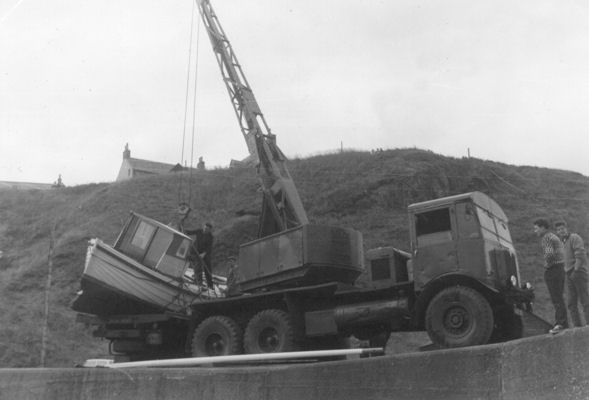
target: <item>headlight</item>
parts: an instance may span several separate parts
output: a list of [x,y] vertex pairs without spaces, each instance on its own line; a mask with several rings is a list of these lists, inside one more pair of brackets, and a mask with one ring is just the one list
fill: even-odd
[[513,287],[517,287],[517,280],[516,276],[512,275],[510,278],[510,282]]

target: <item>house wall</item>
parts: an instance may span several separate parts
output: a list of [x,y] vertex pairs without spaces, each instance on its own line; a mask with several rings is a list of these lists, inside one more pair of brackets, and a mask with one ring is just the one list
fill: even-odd
[[133,169],[129,160],[130,159],[123,159],[116,181],[122,181],[127,180],[133,178]]
[[142,170],[134,169],[132,173],[132,178],[136,178],[142,176],[150,175],[154,175],[158,173],[155,172],[147,171]]

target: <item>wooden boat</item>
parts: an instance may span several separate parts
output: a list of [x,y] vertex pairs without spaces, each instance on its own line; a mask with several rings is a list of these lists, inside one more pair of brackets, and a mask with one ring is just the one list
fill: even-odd
[[82,288],[72,306],[75,311],[97,315],[106,315],[167,312],[185,313],[192,303],[218,297],[223,297],[223,278],[215,277],[217,285],[212,289],[195,284],[189,262],[187,258],[192,241],[189,237],[178,231],[157,221],[132,212],[131,217],[112,247],[98,239],[90,240],[84,270],[81,281]]

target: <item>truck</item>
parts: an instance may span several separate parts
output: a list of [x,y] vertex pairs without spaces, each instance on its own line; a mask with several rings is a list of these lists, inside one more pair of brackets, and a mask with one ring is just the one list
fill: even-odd
[[[194,332],[190,337],[192,354],[196,356],[248,353],[279,352],[339,345],[349,336],[369,341],[371,346],[384,346],[391,333],[397,331],[426,330],[434,344],[440,347],[460,347],[522,337],[522,313],[532,300],[532,290],[520,288],[520,277],[515,250],[507,226],[507,219],[498,204],[481,192],[472,192],[414,204],[408,207],[411,253],[390,246],[368,250],[365,257],[365,267],[351,284],[333,273],[320,284],[312,267],[299,273],[299,285],[283,288],[278,284],[264,285],[264,290],[251,290],[246,284],[246,292],[239,295],[192,305],[193,316],[197,316]],[[304,226],[285,233],[302,238],[291,242],[302,245],[283,258],[284,263],[264,265],[268,275],[288,263],[288,257],[312,258],[317,249],[305,241],[305,230],[312,226]],[[250,267],[247,249],[253,243],[241,247],[240,259],[246,269]]]
[[83,290],[73,307],[79,313],[79,320],[95,326],[94,335],[109,340],[111,353],[120,358],[139,359],[283,352],[304,349],[320,349],[340,347],[352,336],[376,346],[384,346],[391,333],[398,331],[426,331],[437,347],[457,347],[477,345],[522,337],[524,330],[522,317],[533,299],[533,288],[522,284],[515,248],[508,227],[508,218],[498,204],[486,194],[475,191],[412,204],[408,207],[410,250],[404,251],[393,246],[364,250],[362,234],[354,229],[310,224],[286,163],[286,159],[269,128],[232,48],[208,0],[198,0],[198,6],[250,155],[248,162],[256,166],[264,195],[257,240],[240,245],[236,268],[227,288],[193,288],[187,281],[189,238],[178,231],[138,214],[133,214],[112,248],[96,239],[90,246],[82,281]]
[[[325,227],[307,224],[241,245],[238,260],[240,275],[238,290],[231,295],[203,297],[185,304],[185,308],[139,307],[130,301],[117,300],[112,296],[102,299],[95,315],[79,314],[79,320],[96,326],[95,335],[110,340],[112,354],[135,360],[139,359],[280,352],[302,349],[322,349],[341,346],[350,336],[369,341],[371,346],[384,346],[391,333],[399,331],[426,331],[434,344],[440,347],[462,347],[518,338],[523,335],[522,317],[533,299],[533,289],[522,286],[516,254],[505,214],[497,203],[481,192],[471,192],[413,204],[408,207],[409,229],[411,248],[409,253],[392,246],[367,250],[365,254],[359,249],[350,251],[350,232],[345,229],[328,232]],[[332,254],[355,260],[362,258],[361,268],[351,272],[349,266],[334,258],[325,258],[325,245]],[[119,239],[118,243],[131,242],[141,231],[125,229],[131,239]],[[322,242],[312,242],[311,237],[332,236]],[[106,301],[117,302],[113,307],[107,307]],[[78,305],[78,311],[88,311]]]

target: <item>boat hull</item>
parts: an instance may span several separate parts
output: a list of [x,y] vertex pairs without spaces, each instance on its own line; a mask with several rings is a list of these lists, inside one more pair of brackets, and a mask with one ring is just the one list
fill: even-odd
[[96,315],[108,315],[125,314],[130,312],[137,313],[169,312],[184,313],[189,306],[196,301],[211,297],[208,293],[202,291],[200,287],[190,283],[186,280],[174,278],[147,267],[128,257],[99,240],[96,239],[90,242],[85,267],[81,281],[82,290],[71,307],[76,311]]

